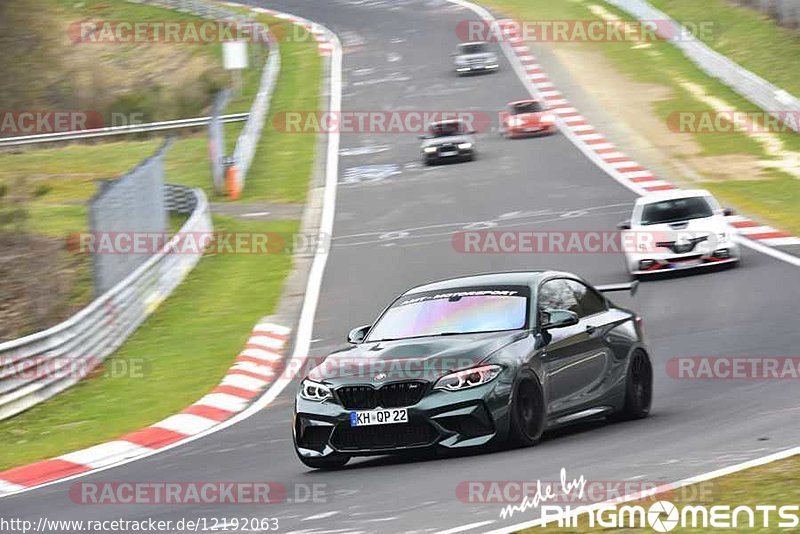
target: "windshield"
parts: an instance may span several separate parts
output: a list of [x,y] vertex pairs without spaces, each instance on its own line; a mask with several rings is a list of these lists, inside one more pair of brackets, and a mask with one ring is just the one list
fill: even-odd
[[460,54],[477,54],[486,52],[486,45],[482,43],[472,43],[470,44],[461,45],[460,50],[459,49]]
[[710,217],[713,215],[713,211],[705,199],[701,197],[691,197],[686,198],[667,200],[645,205],[642,212],[641,219],[641,225],[647,225],[674,222],[700,218]]
[[432,137],[441,137],[458,135],[462,133],[465,129],[462,123],[457,121],[451,122],[437,123],[430,125],[430,133]]
[[373,328],[366,341],[392,340],[416,337],[514,330],[526,327],[529,293],[527,287],[504,286],[502,287],[475,287],[436,292],[423,293],[401,297],[386,311]]
[[533,113],[543,111],[543,106],[538,102],[532,101],[534,102],[529,102],[517,103],[510,106],[510,110],[511,114]]

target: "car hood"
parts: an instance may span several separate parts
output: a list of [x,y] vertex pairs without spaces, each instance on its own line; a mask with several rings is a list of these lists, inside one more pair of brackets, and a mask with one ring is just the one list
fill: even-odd
[[309,373],[308,378],[337,386],[352,383],[380,383],[402,380],[419,380],[432,381],[450,372],[476,366],[487,360],[492,354],[511,343],[527,336],[527,330],[506,332],[474,334],[464,334],[440,337],[426,337],[384,342],[368,342],[330,355]]
[[538,124],[540,121],[543,115],[547,113],[546,111],[539,111],[541,112],[519,113],[508,118],[512,119],[515,118],[520,119],[523,123],[528,124]]
[[682,233],[717,233],[732,230],[723,216],[715,215],[711,217],[669,223],[646,225],[638,225],[634,230],[649,232]]
[[497,61],[497,57],[494,53],[490,52],[482,52],[484,53],[456,55],[455,62],[458,63],[475,62],[480,61],[482,62]]
[[422,148],[430,146],[436,146],[444,144],[455,144],[467,142],[475,142],[471,135],[455,135],[449,136],[437,137],[423,140],[422,144]]

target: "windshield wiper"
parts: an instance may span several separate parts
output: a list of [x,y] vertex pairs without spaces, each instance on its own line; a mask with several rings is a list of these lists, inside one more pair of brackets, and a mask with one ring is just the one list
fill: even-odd
[[469,332],[448,331],[444,332],[440,332],[432,334],[430,335],[433,336],[449,336],[466,334]]

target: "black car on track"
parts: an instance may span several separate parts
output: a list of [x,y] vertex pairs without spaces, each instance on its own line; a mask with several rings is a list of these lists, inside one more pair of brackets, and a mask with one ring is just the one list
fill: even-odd
[[477,154],[475,131],[470,129],[465,121],[455,119],[434,122],[429,125],[427,134],[422,136],[421,150],[423,160],[426,165],[431,165],[435,163],[451,161],[472,161]]
[[635,292],[637,282],[595,288],[573,274],[551,271],[529,271],[478,275],[430,283],[407,291],[387,307],[375,323],[353,329],[347,338],[352,347],[329,355],[302,382],[296,396],[293,432],[296,453],[305,465],[319,469],[343,466],[353,456],[379,455],[423,448],[467,448],[508,440],[521,445],[535,444],[546,429],[588,417],[607,416],[641,419],[649,414],[652,392],[652,366],[638,314],[615,305],[602,293],[620,290]]

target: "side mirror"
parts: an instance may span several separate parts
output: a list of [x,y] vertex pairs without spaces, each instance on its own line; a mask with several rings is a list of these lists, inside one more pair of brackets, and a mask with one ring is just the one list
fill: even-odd
[[724,208],[723,211],[723,215],[726,216],[731,216],[736,214],[735,210],[734,210],[731,208]]
[[617,224],[617,228],[621,230],[630,230],[631,228],[631,224],[630,220],[626,220]]
[[371,325],[362,325],[364,326],[357,327],[351,330],[348,335],[347,341],[352,344],[359,344],[363,342],[367,334],[371,327]]
[[542,312],[542,329],[547,330],[568,327],[578,324],[579,319],[576,313],[568,310],[550,309]]

